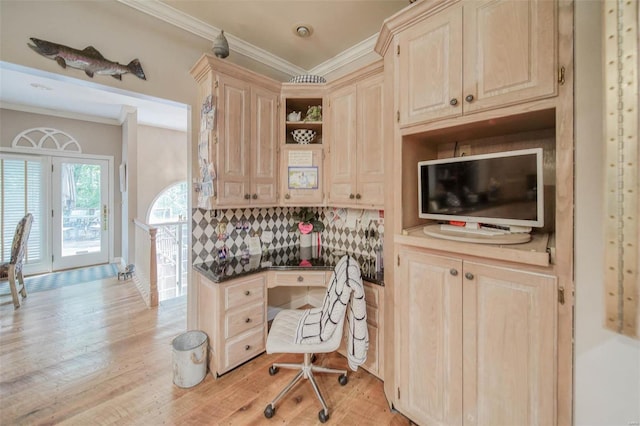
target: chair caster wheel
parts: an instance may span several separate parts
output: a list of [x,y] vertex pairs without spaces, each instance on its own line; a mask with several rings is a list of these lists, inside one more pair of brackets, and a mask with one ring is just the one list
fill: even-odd
[[264,416],[269,419],[270,418],[272,418],[275,412],[275,408],[270,404],[265,408],[264,412]]
[[348,382],[348,378],[346,374],[343,374],[339,376],[338,379],[339,384],[343,386],[347,384]]
[[321,423],[325,423],[329,418],[329,414],[327,413],[325,413],[324,409],[323,409],[319,411],[318,416],[319,420]]
[[271,366],[269,369],[269,374],[272,376],[278,373],[279,369],[279,368],[275,366]]

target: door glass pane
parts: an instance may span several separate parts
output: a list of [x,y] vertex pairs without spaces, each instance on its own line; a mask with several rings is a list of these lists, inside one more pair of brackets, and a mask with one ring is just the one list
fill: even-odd
[[0,224],[3,231],[0,237],[2,241],[1,262],[8,262],[10,258],[11,248],[17,223],[28,212],[32,213],[34,217],[25,258],[25,265],[35,264],[42,261],[43,251],[41,235],[42,219],[42,174],[43,162],[41,158],[23,159],[17,157],[7,158],[0,158],[0,191],[2,195],[0,202],[1,209]]
[[62,257],[82,254],[100,252],[101,248],[102,227],[101,214],[101,165],[74,163],[62,163],[61,170],[61,191],[62,215]]

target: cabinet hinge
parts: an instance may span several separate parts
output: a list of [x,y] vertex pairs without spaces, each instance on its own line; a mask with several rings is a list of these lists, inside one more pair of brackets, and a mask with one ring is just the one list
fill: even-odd
[[398,109],[397,114],[397,121],[399,124],[400,118],[400,112]]
[[397,398],[399,401],[400,397],[400,390],[398,386],[397,391]]
[[54,255],[51,256],[52,259],[51,259],[53,263],[54,259]]
[[51,164],[51,171],[53,174],[54,170],[54,166],[55,165]]
[[560,85],[564,85],[565,81],[565,72],[566,70],[564,66],[561,66],[558,71],[558,82]]
[[214,84],[214,88],[218,88],[219,86],[219,81],[217,80],[215,80]]
[[54,215],[54,211],[52,208],[51,212],[51,216],[53,219]]
[[400,55],[400,45],[397,45],[397,55]]
[[559,287],[558,290],[558,302],[562,305],[564,305],[565,301],[564,289],[563,287]]
[[397,266],[400,266],[400,257],[398,254],[397,259]]

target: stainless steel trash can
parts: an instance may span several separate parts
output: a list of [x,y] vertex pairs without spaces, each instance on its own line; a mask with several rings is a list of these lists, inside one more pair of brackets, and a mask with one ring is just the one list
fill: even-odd
[[197,330],[194,330],[183,333],[172,340],[173,354],[173,383],[182,388],[189,388],[194,386],[201,382],[206,376],[207,364],[207,347],[208,337],[204,332]]

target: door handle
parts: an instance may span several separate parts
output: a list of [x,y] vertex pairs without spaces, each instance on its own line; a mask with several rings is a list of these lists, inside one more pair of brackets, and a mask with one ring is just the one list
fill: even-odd
[[108,212],[107,205],[103,205],[103,210],[102,208],[103,214],[102,222],[103,224],[103,231],[107,231],[108,229]]

